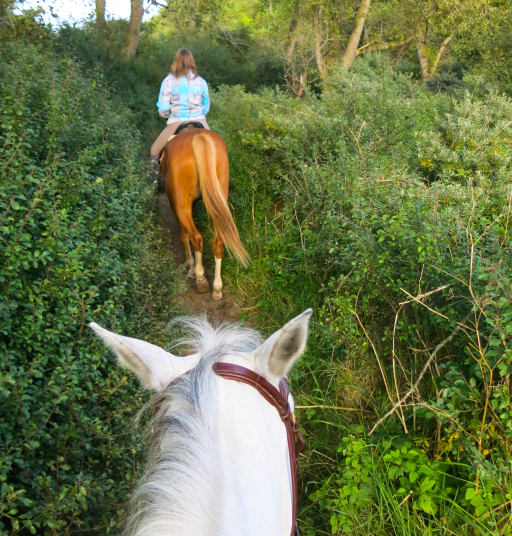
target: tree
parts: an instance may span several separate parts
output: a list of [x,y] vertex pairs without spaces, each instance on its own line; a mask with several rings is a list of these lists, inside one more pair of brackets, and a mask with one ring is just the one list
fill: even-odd
[[294,50],[298,37],[297,32],[300,26],[300,0],[295,0],[292,11],[289,24],[288,26],[287,39],[285,43],[285,49],[284,51],[286,60],[290,61],[293,55]]
[[313,7],[313,21],[314,43],[314,47],[315,57],[317,65],[318,71],[321,75],[325,74],[325,65],[324,58],[322,52],[322,35],[321,26],[322,8],[321,4],[315,4]]
[[367,14],[370,6],[371,0],[361,0],[356,17],[355,25],[351,34],[346,48],[342,58],[342,62],[346,67],[350,67],[356,56],[359,43],[363,30]]
[[132,57],[135,55],[140,35],[141,24],[144,11],[143,6],[143,0],[131,0],[131,10],[128,31],[125,41],[124,50],[126,57]]
[[[422,82],[426,81],[434,75],[444,53],[455,35],[461,36],[474,8],[478,11],[478,6],[487,1],[483,0],[410,0],[403,5],[404,20],[411,27],[415,26],[416,47],[420,68]],[[435,59],[432,64],[430,59],[435,55]]]
[[109,28],[106,21],[105,16],[105,0],[95,0],[96,22],[99,28],[105,36],[109,33]]
[[421,78],[423,82],[430,78],[429,63],[427,53],[426,40],[428,31],[428,27],[426,28],[422,28],[420,27],[417,32],[416,41],[417,51],[421,74]]

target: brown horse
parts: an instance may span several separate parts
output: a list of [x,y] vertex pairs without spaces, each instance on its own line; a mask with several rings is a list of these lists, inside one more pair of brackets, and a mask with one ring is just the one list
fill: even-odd
[[[213,221],[214,227],[213,249],[215,258],[215,273],[212,298],[219,301],[222,297],[221,264],[224,252],[224,244],[243,266],[248,266],[249,256],[241,241],[227,202],[229,185],[229,165],[226,144],[220,136],[212,131],[193,128],[187,128],[171,139],[166,145],[162,159],[162,169],[166,193],[173,211],[179,223],[181,239],[184,245],[188,268],[188,276],[196,279],[198,293],[209,292],[209,286],[204,274],[202,259],[203,243],[202,238],[193,221],[193,203],[202,196],[207,211]],[[195,263],[190,246],[191,241],[195,252]]]

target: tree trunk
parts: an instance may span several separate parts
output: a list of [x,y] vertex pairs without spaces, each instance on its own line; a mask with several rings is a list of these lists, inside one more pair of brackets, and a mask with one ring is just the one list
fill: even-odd
[[192,3],[191,9],[189,17],[189,28],[188,30],[191,35],[195,32],[197,24],[197,18],[199,7],[199,0],[194,0]]
[[338,27],[340,27],[344,19],[345,14],[344,5],[344,0],[340,0],[339,3],[339,7],[337,15],[337,23]]
[[105,17],[105,0],[95,0],[96,22],[102,33],[107,34],[109,33],[109,29]]
[[325,65],[324,60],[322,55],[321,44],[321,8],[320,4],[316,4],[313,8],[313,20],[314,42],[314,52],[318,70],[322,76],[325,72]]
[[358,46],[364,26],[366,17],[370,6],[371,0],[361,0],[356,17],[355,25],[350,37],[344,54],[342,60],[343,63],[347,68],[350,67],[357,54]]
[[426,52],[426,47],[425,42],[427,31],[425,30],[419,30],[417,36],[417,50],[420,67],[421,75],[421,79],[423,83],[430,78],[428,58]]
[[299,26],[300,6],[300,0],[295,0],[294,6],[292,12],[288,30],[288,41],[285,45],[285,59],[289,62],[292,58],[296,42],[297,42],[297,31]]
[[139,40],[141,25],[143,14],[143,0],[131,0],[131,11],[128,31],[125,42],[125,49],[124,49],[126,57],[133,57],[135,54]]
[[435,72],[441,57],[443,53],[453,36],[448,36],[443,42],[440,47],[437,54],[433,67],[432,66],[431,76],[433,76]]

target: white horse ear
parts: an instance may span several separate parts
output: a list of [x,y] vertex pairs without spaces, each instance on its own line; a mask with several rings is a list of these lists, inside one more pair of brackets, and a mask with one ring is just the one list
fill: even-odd
[[267,339],[257,351],[259,364],[264,369],[265,375],[273,379],[277,379],[286,376],[299,357],[303,354],[306,344],[309,323],[313,310],[309,309],[290,321],[282,328]]
[[144,388],[159,391],[166,387],[171,381],[194,366],[190,358],[180,358],[172,355],[159,347],[144,341],[123,336],[107,331],[95,323],[88,324],[103,342],[115,353],[121,366],[129,369],[138,376]]

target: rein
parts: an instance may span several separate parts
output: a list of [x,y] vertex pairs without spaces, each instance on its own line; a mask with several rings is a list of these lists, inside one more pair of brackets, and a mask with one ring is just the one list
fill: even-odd
[[292,524],[290,536],[293,536],[298,533],[296,526],[297,500],[297,472],[299,464],[299,455],[304,445],[304,439],[302,433],[300,432],[298,420],[291,411],[288,401],[289,391],[286,381],[281,379],[279,385],[279,390],[264,378],[251,370],[238,365],[219,362],[214,364],[212,368],[214,373],[224,378],[241,382],[249,385],[256,389],[265,399],[269,403],[276,408],[285,427],[287,435],[292,485]]

